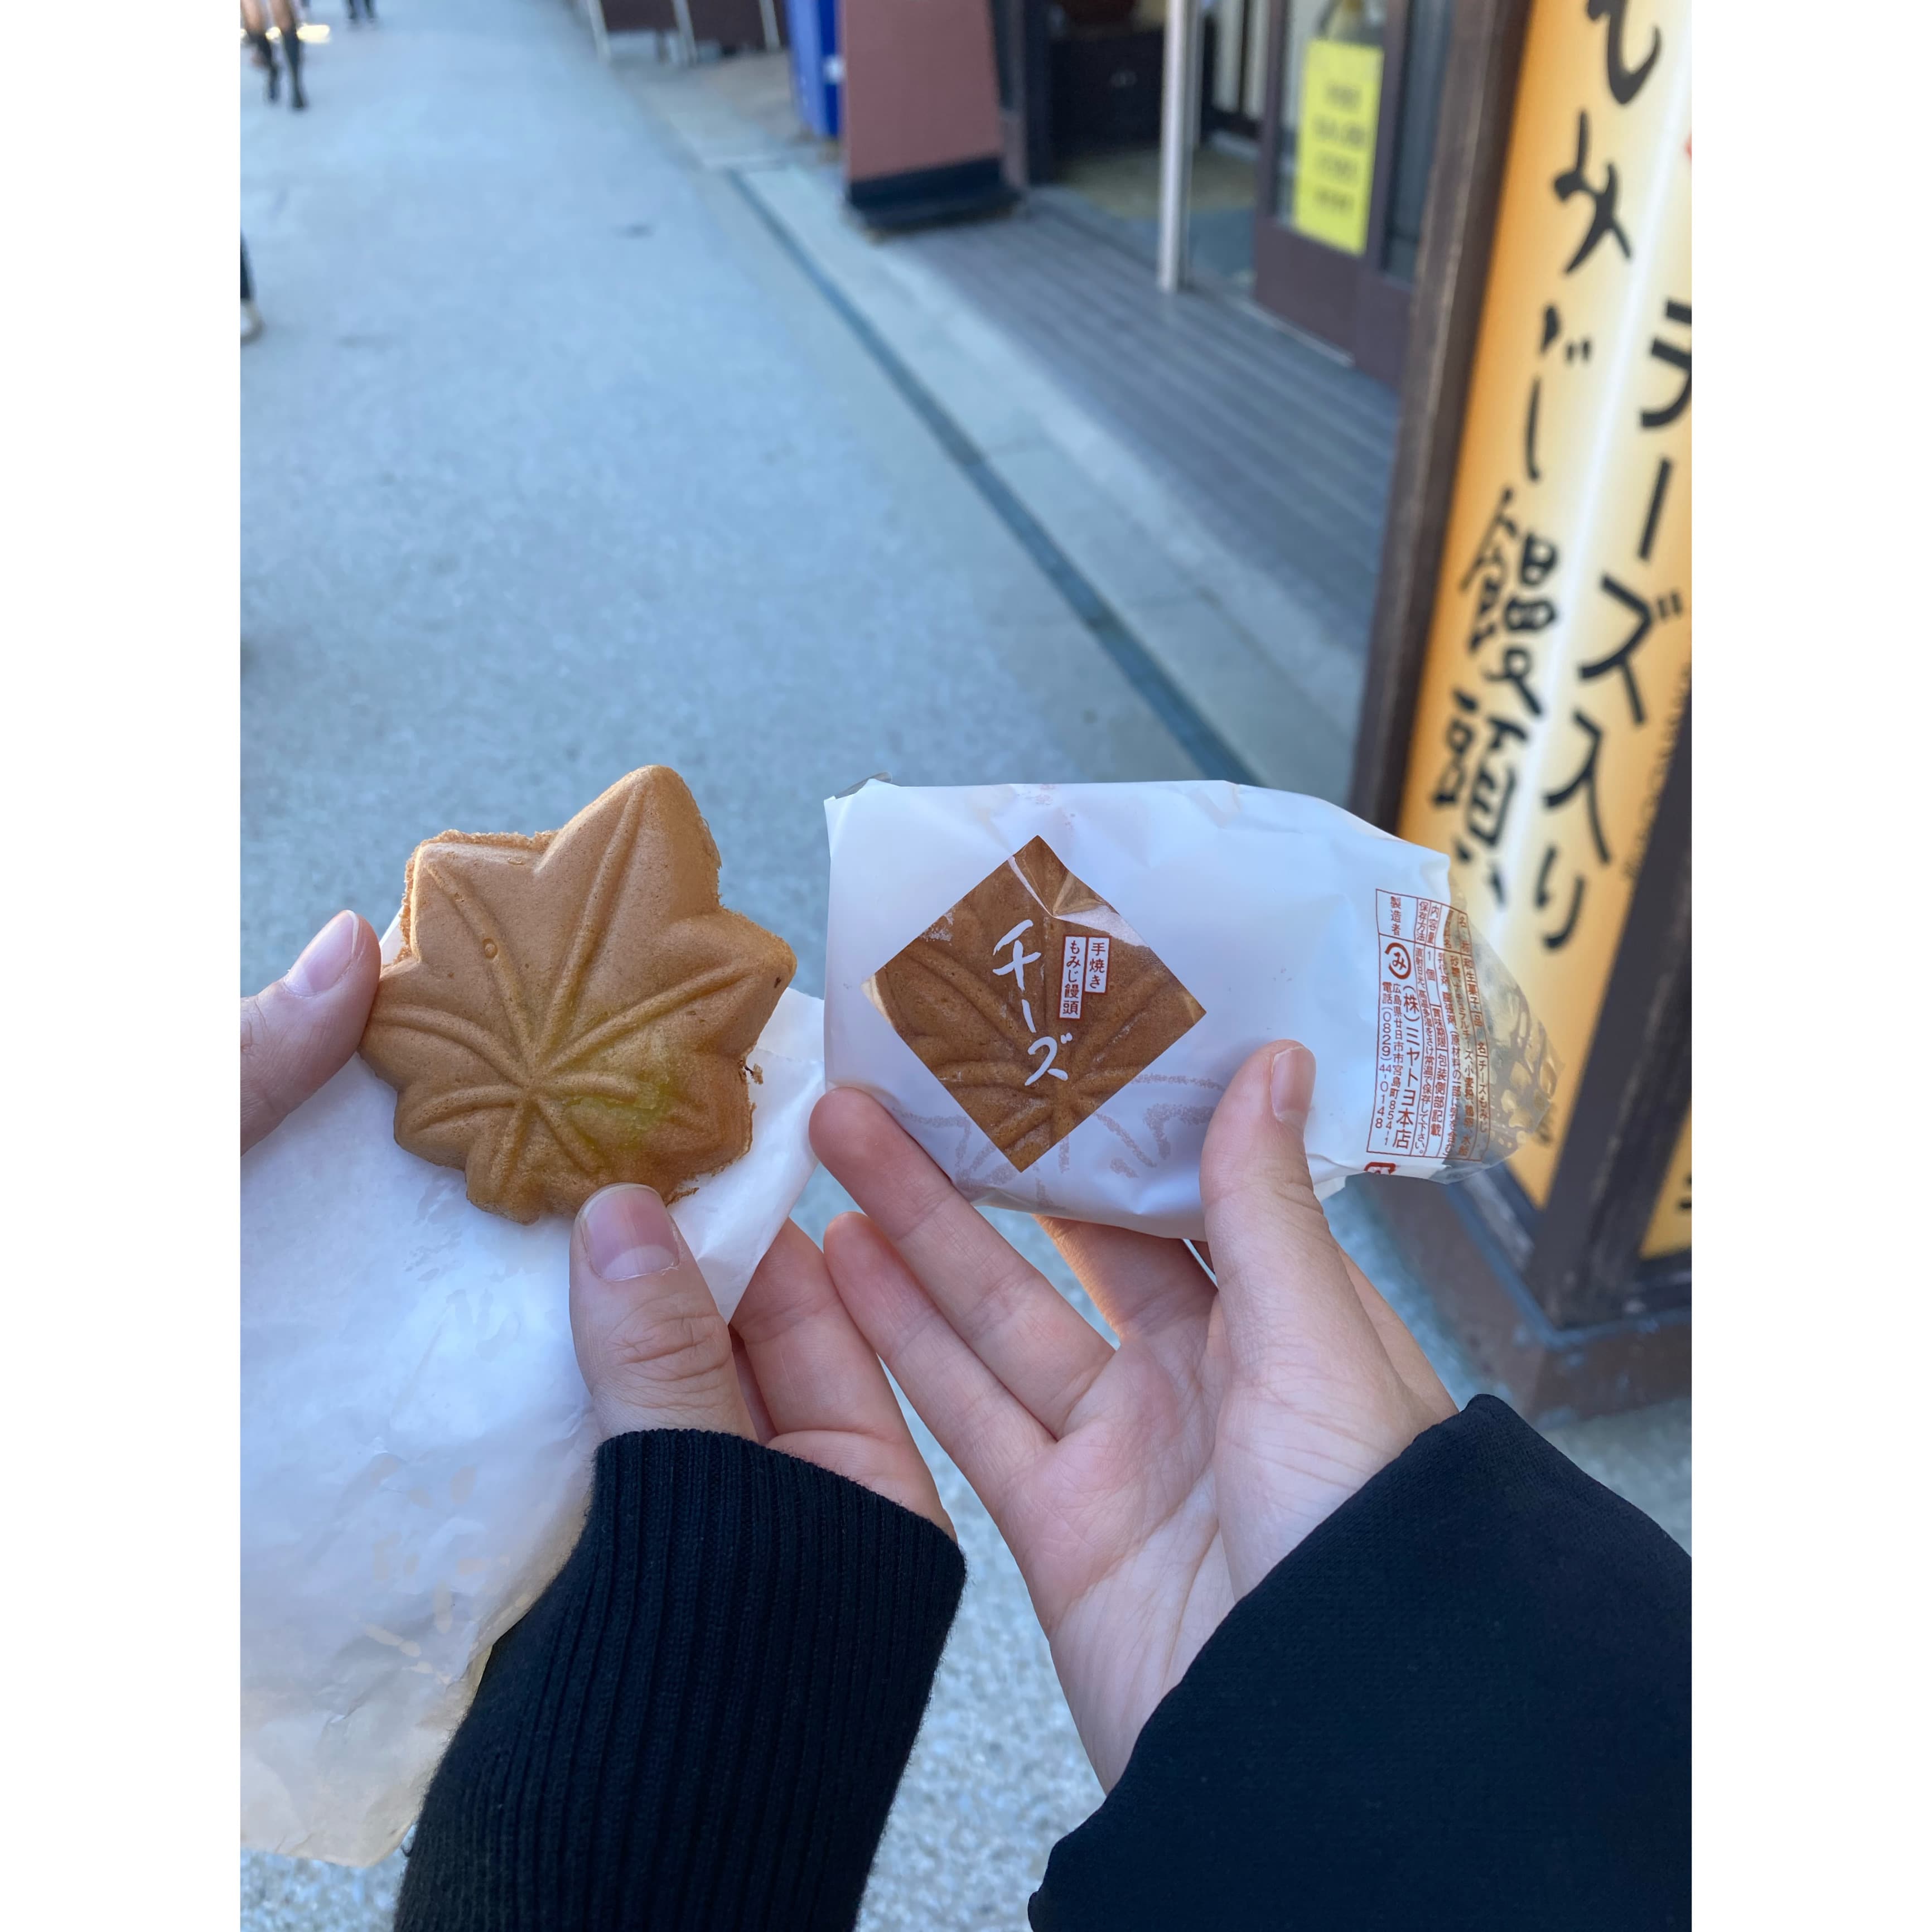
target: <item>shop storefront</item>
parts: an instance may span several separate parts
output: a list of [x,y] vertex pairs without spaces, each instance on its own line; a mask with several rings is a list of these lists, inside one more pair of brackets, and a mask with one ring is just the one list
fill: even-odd
[[[1454,0],[1232,0],[1246,37],[1263,50],[1254,224],[1254,296],[1264,308],[1340,350],[1359,368],[1394,386],[1401,376],[1452,20]],[[1244,100],[1252,98],[1251,75],[1244,71]]]
[[1160,166],[1168,70],[1188,73],[1180,210],[1190,278],[1244,295],[1392,386],[1400,381],[1454,11],[1454,0],[1212,0],[1198,8],[1166,0],[992,0],[1008,178],[1017,188],[1052,187],[1082,196],[1152,258],[1163,199]]

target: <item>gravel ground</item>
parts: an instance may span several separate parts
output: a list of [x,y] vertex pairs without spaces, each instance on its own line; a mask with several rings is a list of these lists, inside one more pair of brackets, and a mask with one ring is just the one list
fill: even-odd
[[[387,922],[412,844],[443,827],[552,826],[625,770],[655,760],[686,773],[718,836],[728,902],[794,940],[806,990],[820,991],[824,890],[821,799],[872,771],[922,784],[1001,776],[1096,780],[1186,776],[1186,760],[896,397],[730,196],[694,172],[614,78],[594,65],[583,28],[557,0],[398,0],[379,31],[351,33],[340,18],[309,61],[310,112],[268,109],[244,66],[242,214],[268,329],[243,355],[243,990],[272,979],[340,904]],[[869,1932],[1020,1926],[1048,1847],[1098,1800],[1016,1570],[958,1474],[926,1438],[970,1566],[967,1598],[879,1857],[862,1922]],[[249,1932],[376,1932],[392,1916],[400,1855],[365,1873],[244,1853],[242,1919]],[[1688,1539],[1689,1412],[1688,1403],[1562,1432],[1562,1446]],[[1477,1386],[1366,1214],[1343,1194],[1331,1211],[1343,1238],[1414,1324],[1459,1394]],[[998,1216],[1007,1233],[1081,1299],[1031,1223]],[[842,1202],[821,1174],[800,1216],[814,1234]]]

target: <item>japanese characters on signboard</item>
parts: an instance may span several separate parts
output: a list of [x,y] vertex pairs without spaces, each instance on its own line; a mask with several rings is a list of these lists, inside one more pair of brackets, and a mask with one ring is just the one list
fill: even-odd
[[1510,1164],[1533,1203],[1546,1200],[1689,689],[1690,653],[1690,69],[1688,0],[1540,0],[1531,14],[1454,492],[1420,688],[1399,831],[1450,854],[1453,878],[1476,922],[1515,974],[1569,1071],[1541,1132]]

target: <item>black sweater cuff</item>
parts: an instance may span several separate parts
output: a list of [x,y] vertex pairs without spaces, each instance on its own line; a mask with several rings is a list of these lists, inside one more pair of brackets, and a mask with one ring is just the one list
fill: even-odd
[[1233,1610],[1144,1728],[1123,1778],[1097,1814],[1056,1846],[1029,1915],[1039,1932],[1189,1927],[1524,1929],[1524,1932],[1642,1932],[1690,1924],[1690,1559],[1655,1524],[1570,1464],[1498,1401],[1480,1396],[1461,1414],[1430,1430],[1313,1532]]
[[574,1552],[548,1590],[494,1652],[476,1699],[432,1782],[410,1852],[396,1932],[574,1932],[593,1928],[843,1928],[850,1926],[964,1584],[964,1565],[955,1544],[934,1525],[846,1479],[727,1434],[654,1430],[614,1438],[599,1449],[590,1516]]

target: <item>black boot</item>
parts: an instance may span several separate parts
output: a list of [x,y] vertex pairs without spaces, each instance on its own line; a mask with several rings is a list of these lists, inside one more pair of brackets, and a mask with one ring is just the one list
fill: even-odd
[[307,103],[302,80],[302,45],[298,32],[286,30],[283,34],[283,44],[290,73],[292,110],[297,111],[306,110]]
[[250,31],[248,36],[258,59],[266,71],[266,99],[272,104],[278,98],[279,68],[276,60],[274,46],[265,32]]

